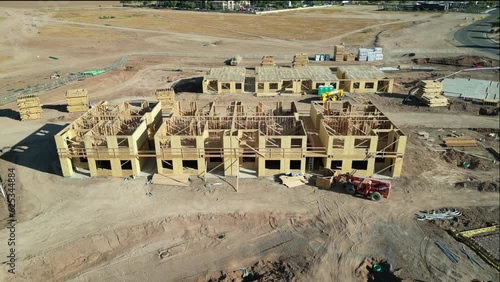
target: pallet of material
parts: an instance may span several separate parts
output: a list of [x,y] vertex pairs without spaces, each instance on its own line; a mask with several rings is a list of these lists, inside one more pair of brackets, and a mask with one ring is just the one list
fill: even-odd
[[356,58],[355,54],[351,53],[346,53],[348,54],[344,54],[344,61],[355,61],[355,56]]
[[89,106],[87,105],[68,105],[67,107],[67,111],[70,112],[84,112],[89,110]]
[[423,103],[430,107],[437,107],[444,106],[448,106],[449,102],[447,98],[442,96],[430,96],[426,95],[421,97],[420,98]]
[[262,59],[261,66],[276,66],[275,61],[273,56],[264,56]]
[[335,45],[334,48],[334,61],[342,61],[344,60],[345,46],[341,44],[342,45]]
[[477,143],[475,139],[471,137],[465,136],[461,137],[455,137],[443,138],[444,144],[448,147],[476,147],[477,145]]
[[281,180],[283,185],[287,186],[289,188],[297,187],[298,186],[305,185],[306,183],[304,176],[287,176],[283,175],[279,177]]
[[40,112],[38,113],[28,113],[26,114],[22,113],[21,112],[20,117],[22,121],[28,120],[32,120],[41,119],[42,117],[42,113]]
[[87,89],[73,89],[71,90],[67,90],[66,93],[66,98],[84,97],[86,97],[88,96],[88,92]]
[[164,174],[154,174],[152,180],[152,184],[159,185],[163,185],[182,186],[189,186],[189,175],[185,174],[166,175]]

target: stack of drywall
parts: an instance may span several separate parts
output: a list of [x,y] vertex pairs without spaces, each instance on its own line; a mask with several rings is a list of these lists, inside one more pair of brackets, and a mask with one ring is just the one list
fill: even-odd
[[344,54],[344,61],[355,61],[355,55],[352,53],[348,53]]
[[307,54],[301,53],[299,54],[295,54],[292,65],[293,68],[302,67],[303,67],[307,66],[308,58]]
[[383,57],[382,48],[377,47],[375,48],[359,48],[358,53],[358,61],[376,61],[383,60]]
[[261,66],[276,66],[275,61],[273,56],[264,56],[262,59]]
[[86,89],[74,89],[72,90],[67,90],[66,92],[67,110],[69,112],[84,112],[88,110],[89,108],[89,104],[88,93]]
[[335,45],[334,48],[334,61],[343,61],[345,51],[345,47],[342,43],[341,45]]
[[41,119],[42,115],[42,110],[39,99],[36,95],[25,95],[27,96],[22,96],[17,98],[17,105],[20,113],[20,117],[22,121],[27,120]]
[[162,109],[171,109],[174,107],[175,99],[175,93],[174,89],[170,88],[167,88],[163,89],[158,89],[155,91],[155,95],[157,99],[157,100],[161,102]]
[[438,81],[426,80],[421,80],[417,85],[418,89],[415,93],[415,96],[421,100],[425,104],[430,107],[448,106],[449,102],[447,98],[441,95],[442,89],[442,83]]

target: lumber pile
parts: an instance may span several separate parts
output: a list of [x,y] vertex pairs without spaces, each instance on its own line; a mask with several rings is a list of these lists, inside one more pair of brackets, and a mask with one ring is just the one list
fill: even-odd
[[166,175],[164,174],[154,174],[152,178],[151,183],[157,185],[163,185],[182,186],[189,186],[189,175],[185,174]]
[[448,106],[449,102],[447,98],[441,95],[442,89],[443,88],[442,83],[438,81],[427,80],[419,81],[417,85],[418,89],[415,93],[415,96],[419,99],[425,104],[430,107]]
[[275,66],[276,64],[273,56],[263,56],[261,64],[261,66]]
[[70,112],[84,112],[88,110],[89,109],[89,105],[88,92],[86,89],[75,89],[71,90],[67,90],[65,95],[67,103],[67,111]]
[[304,177],[305,176],[291,176],[283,175],[279,177],[282,182],[282,184],[288,187],[289,188],[297,187],[298,186],[304,185],[307,183]]
[[19,110],[20,116],[20,117],[22,121],[29,120],[41,119],[42,115],[42,109],[40,103],[39,97],[35,95],[24,95],[26,96],[21,96],[17,98],[17,105]]
[[157,89],[155,92],[156,99],[161,102],[162,109],[167,110],[169,110],[173,109],[175,102],[175,92],[173,88],[167,88],[163,89]]
[[345,49],[345,47],[343,43],[342,44],[334,46],[334,61],[343,61],[344,57]]
[[293,57],[292,67],[295,68],[299,67],[303,67],[307,66],[308,58],[307,54],[303,53],[299,53],[301,54],[295,54],[294,59]]
[[355,61],[356,56],[354,55],[356,54],[351,53],[348,53],[344,54],[344,61],[346,61],[350,62]]
[[477,143],[475,139],[471,137],[467,136],[463,136],[459,137],[453,137],[443,138],[444,144],[448,147],[476,147]]

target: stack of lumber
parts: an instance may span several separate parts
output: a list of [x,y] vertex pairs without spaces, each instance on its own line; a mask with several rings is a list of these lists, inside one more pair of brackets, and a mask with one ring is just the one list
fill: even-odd
[[273,56],[263,56],[261,64],[261,66],[276,66],[275,61]]
[[86,89],[74,89],[72,90],[67,90],[66,92],[67,110],[69,112],[84,112],[88,110],[89,109],[89,105],[88,92]]
[[293,68],[302,67],[303,67],[307,66],[308,58],[307,54],[301,53],[299,54],[295,54],[292,65]]
[[307,183],[304,177],[305,176],[289,176],[283,175],[279,177],[281,180],[283,185],[288,186],[286,187],[291,188],[299,186],[304,185]]
[[334,48],[334,61],[342,61],[344,60],[345,46],[342,44],[338,45],[335,45]]
[[169,110],[173,108],[175,103],[175,93],[174,89],[170,88],[166,88],[164,89],[157,89],[155,92],[156,99],[161,102],[162,109],[167,109]]
[[151,183],[157,185],[163,185],[182,186],[189,186],[189,175],[185,174],[166,175],[164,174],[154,174],[152,178],[152,179]]
[[421,80],[417,85],[418,89],[415,93],[415,96],[421,100],[425,104],[430,107],[448,106],[449,102],[447,98],[441,95],[442,89],[443,88],[442,83],[438,81],[426,80]]
[[347,53],[345,54],[344,55],[344,61],[350,61],[348,62],[355,61],[356,56],[354,55],[356,54],[351,53]]
[[463,137],[453,137],[443,138],[444,144],[448,147],[476,147],[477,145],[476,141],[474,138],[466,136],[461,136]]
[[40,103],[39,97],[35,95],[25,95],[27,96],[22,96],[17,98],[17,105],[20,113],[20,117],[22,121],[29,120],[41,119],[42,115],[42,109]]

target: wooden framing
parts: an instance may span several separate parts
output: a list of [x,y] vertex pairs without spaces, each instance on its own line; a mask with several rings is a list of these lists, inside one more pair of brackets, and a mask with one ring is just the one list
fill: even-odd
[[394,79],[386,76],[386,74],[374,66],[342,66],[337,69],[337,77],[343,81],[343,89],[352,93],[370,93],[381,92],[392,93],[393,89]]
[[[225,176],[239,176],[242,170],[260,176],[269,176],[282,173],[322,171],[328,169],[344,172],[356,171],[357,175],[370,175],[382,173],[395,177],[400,176],[407,137],[373,104],[352,104],[348,102],[312,102],[309,115],[298,112],[294,101],[289,106],[280,101],[269,107],[260,102],[255,106],[247,106],[236,101],[230,103],[220,104],[213,102],[203,105],[193,102],[186,104],[176,102],[171,116],[162,122],[160,110],[162,105],[150,106],[145,102],[136,110],[126,103],[111,107],[104,101],[78,119],[55,137],[64,176],[70,176],[75,166],[82,167],[81,158],[85,158],[86,166],[92,176],[124,176],[139,173],[143,163],[148,158],[154,158],[156,162],[156,171],[161,174],[189,174],[206,178],[207,173],[219,173]],[[109,170],[98,170],[97,166],[102,162],[108,162]],[[121,168],[130,163],[129,170]]]
[[244,88],[245,84],[245,73],[246,71],[244,67],[231,66],[231,67],[214,68],[210,69],[204,77],[202,84],[203,93],[208,94],[240,94],[245,92]]
[[139,157],[139,152],[149,150],[149,140],[153,137],[154,133],[161,123],[161,103],[153,104],[142,102],[138,108],[126,102],[114,107],[103,101],[87,112],[56,135],[55,140],[63,176],[69,177],[73,175],[75,169],[87,170],[90,176],[107,176],[122,177],[132,175],[139,175],[146,159]]

